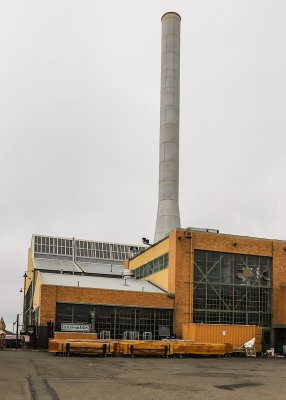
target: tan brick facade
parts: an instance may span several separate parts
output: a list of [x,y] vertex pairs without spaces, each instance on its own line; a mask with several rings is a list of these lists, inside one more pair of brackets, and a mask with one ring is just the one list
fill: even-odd
[[194,250],[205,250],[230,253],[254,255],[272,257],[272,280],[273,284],[272,297],[272,325],[286,325],[286,242],[282,241],[219,234],[194,231],[190,230],[177,230],[170,233],[169,238],[169,291],[175,292],[174,330],[178,337],[181,337],[182,323],[192,322],[193,302],[193,272]]
[[41,285],[40,294],[40,303],[39,320],[39,324],[44,325],[45,325],[50,321],[55,322],[56,304],[57,291],[57,287],[55,286]]
[[265,256],[272,257],[272,325],[286,325],[286,286],[281,285],[286,282],[286,242],[282,241],[253,238],[228,235],[206,233],[193,231],[194,245],[194,249],[200,249],[232,253]]
[[272,325],[286,325],[286,242],[273,241],[273,279],[272,302]]
[[192,235],[194,243],[194,249],[198,249],[231,253],[240,254],[245,254],[265,256],[272,257],[272,240],[254,238],[231,235],[218,234],[205,232],[192,231]]
[[46,325],[49,320],[55,322],[56,306],[56,302],[62,302],[109,305],[120,305],[141,307],[172,308],[174,307],[174,299],[168,297],[168,294],[141,292],[98,289],[94,289],[75,287],[53,286],[47,285],[42,285],[41,296],[40,324]]
[[170,233],[169,240],[169,244],[170,248],[169,253],[169,291],[175,292],[174,330],[174,331],[179,339],[182,335],[182,328],[183,324],[192,322],[193,285],[192,287],[193,277],[193,253],[191,235],[190,233],[181,230],[177,230]]
[[[237,236],[187,230],[179,229],[170,233],[168,240],[169,252],[169,264],[166,282],[169,292],[174,293],[175,297],[171,297],[166,294],[100,289],[41,285],[40,294],[40,324],[44,325],[49,321],[55,321],[56,302],[67,302],[76,303],[146,307],[158,307],[174,308],[174,331],[179,339],[181,337],[183,324],[193,323],[193,285],[194,263],[194,250],[204,250],[238,254],[245,254],[272,257],[272,325],[286,326],[286,242],[282,241]],[[144,261],[153,259],[156,254],[156,245],[144,253]],[[129,268],[129,262],[126,262],[125,267]],[[130,261],[135,265],[134,259]]]

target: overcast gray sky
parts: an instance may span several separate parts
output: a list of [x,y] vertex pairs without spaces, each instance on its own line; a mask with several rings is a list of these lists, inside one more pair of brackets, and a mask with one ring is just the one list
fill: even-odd
[[161,16],[167,11],[176,11],[181,14],[181,116],[180,143],[180,205],[182,226],[211,227],[225,233],[285,239],[285,177],[286,121],[285,104],[286,82],[286,2],[282,0],[199,0],[130,1],[64,0],[2,0],[0,7],[0,170],[1,186],[0,209],[0,239],[1,265],[0,288],[0,312],[10,329],[17,312],[21,312],[23,277],[32,233],[139,244],[143,235],[153,240],[157,207],[158,185]]

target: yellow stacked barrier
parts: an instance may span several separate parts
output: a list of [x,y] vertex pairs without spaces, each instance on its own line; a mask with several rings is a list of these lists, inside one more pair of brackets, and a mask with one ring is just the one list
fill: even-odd
[[49,352],[57,353],[70,354],[104,354],[109,355],[117,353],[117,341],[107,341],[87,340],[83,340],[71,339],[67,340],[49,339]]
[[170,344],[170,354],[179,355],[189,354],[210,355],[220,355],[229,354],[233,352],[233,348],[232,344],[225,343],[223,344],[201,343],[197,343],[185,341],[171,341]]
[[158,355],[167,357],[171,355],[186,355],[190,354],[209,355],[221,355],[233,353],[233,345],[229,343],[213,344],[215,343],[198,343],[191,341],[170,340],[162,341],[142,341],[128,340],[122,341],[118,340],[86,340],[68,339],[64,340],[54,339],[49,339],[49,352],[64,354],[89,354],[110,355],[119,354],[127,356],[144,355]]
[[109,343],[97,342],[98,341],[91,343],[93,342],[88,341],[76,342],[67,341],[66,343],[66,347],[65,351],[70,354],[102,354],[107,355],[114,354],[115,350],[114,345],[114,343],[110,342]]
[[123,346],[124,351],[123,352],[124,355],[132,355],[130,356],[139,355],[156,355],[169,356],[170,352],[170,346],[169,342],[161,341],[130,341],[130,343],[125,343]]
[[137,343],[138,344],[143,342],[145,341],[139,341],[141,340],[136,341],[128,340],[119,340],[117,343],[117,353],[124,355],[126,355],[130,354],[129,351],[129,346],[135,343],[135,344]]
[[47,351],[54,353],[60,352],[59,351],[59,345],[62,344],[63,344],[67,341],[65,340],[53,339],[49,339],[49,350]]

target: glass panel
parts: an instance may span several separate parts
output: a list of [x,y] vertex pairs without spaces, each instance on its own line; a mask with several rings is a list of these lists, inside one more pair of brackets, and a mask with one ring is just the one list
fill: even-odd
[[195,250],[194,255],[194,289],[193,293],[194,311],[194,322],[205,323],[210,323],[259,324],[262,326],[270,326],[271,294],[271,258],[249,255],[233,254],[199,250]]
[[134,270],[134,274],[137,278],[141,279],[151,275],[164,269],[168,268],[168,253],[166,253],[161,256],[142,265],[142,266],[138,267]]
[[95,330],[99,335],[101,331],[110,331],[111,338],[116,339],[122,339],[123,337],[124,331],[138,331],[140,335],[141,340],[144,332],[151,332],[154,339],[159,339],[159,326],[165,326],[169,328],[170,332],[173,332],[173,310],[167,309],[158,309],[134,307],[107,306],[97,305],[75,304],[67,304],[57,303],[56,310],[56,330],[60,332],[61,326],[61,322],[82,323],[91,323],[91,312],[94,312],[95,318]]

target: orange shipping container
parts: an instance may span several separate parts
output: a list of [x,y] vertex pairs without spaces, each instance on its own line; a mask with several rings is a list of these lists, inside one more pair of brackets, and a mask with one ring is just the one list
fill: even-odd
[[233,345],[234,349],[241,347],[245,343],[253,338],[256,338],[255,344],[255,348],[256,352],[262,352],[262,328],[252,325],[234,325],[190,324],[183,324],[182,339],[185,340],[194,340],[200,343],[229,343]]

